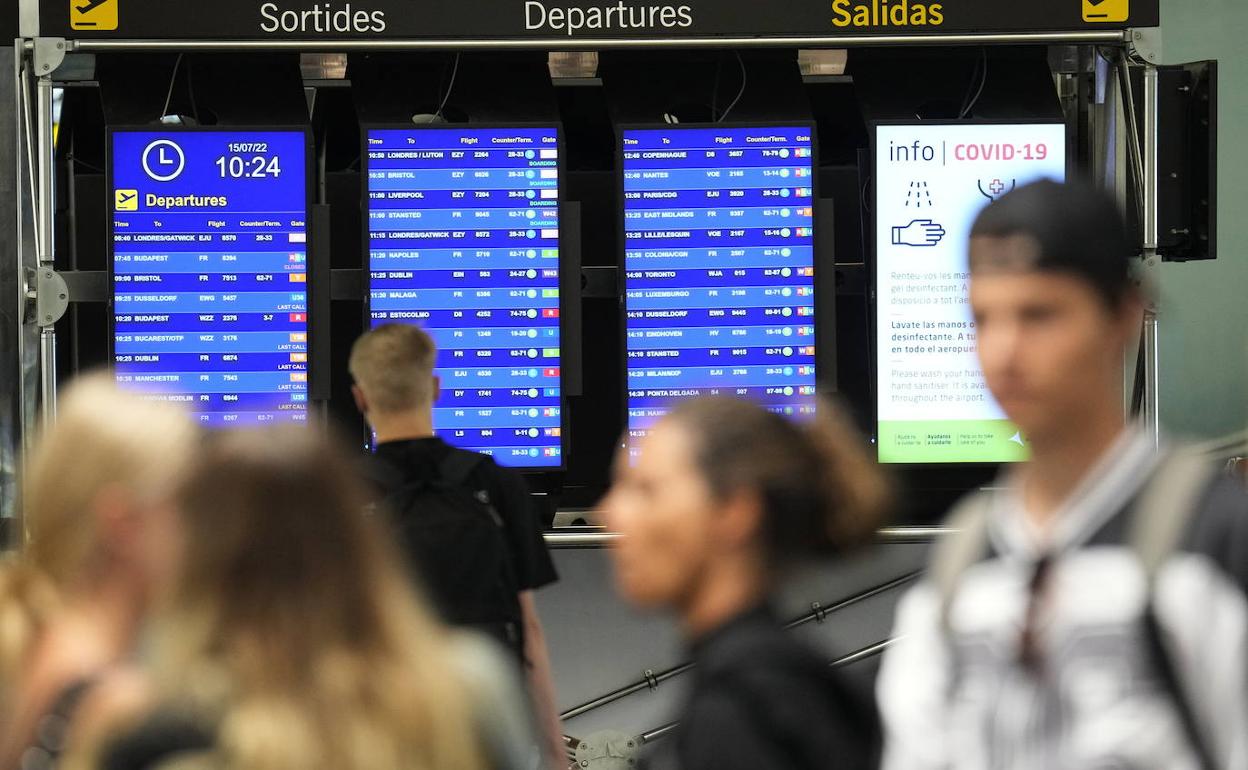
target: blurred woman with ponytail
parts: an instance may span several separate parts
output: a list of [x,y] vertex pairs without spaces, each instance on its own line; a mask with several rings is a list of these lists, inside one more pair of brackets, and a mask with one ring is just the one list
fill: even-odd
[[714,396],[682,403],[659,422],[639,444],[634,462],[622,461],[605,506],[608,527],[622,535],[614,552],[617,588],[636,606],[674,611],[690,646],[695,666],[691,691],[674,738],[648,764],[657,770],[859,769],[874,765],[878,733],[872,704],[855,699],[824,660],[783,631],[769,599],[789,567],[807,558],[841,555],[868,541],[886,512],[889,486],[864,448],[865,443],[830,404],[821,404],[818,417],[804,423],[792,422],[748,401]]
[[0,570],[0,769],[42,770],[52,768],[81,731],[92,700],[102,688],[120,692],[125,686],[105,687],[113,678],[122,678],[155,586],[164,576],[166,557],[152,546],[172,517],[169,500],[193,450],[195,429],[187,414],[174,406],[119,391],[106,375],[82,378],[61,395],[56,423],[42,436],[26,465],[23,511],[18,539]]
[[120,723],[112,740],[100,742],[94,765],[105,770],[151,770],[186,766],[240,770],[533,770],[539,760],[538,741],[514,672],[492,643],[450,631],[413,592],[411,579],[377,517],[366,515],[365,495],[350,463],[323,438],[301,425],[218,433],[207,438],[196,467],[178,493],[179,524],[164,546],[179,562],[165,602],[154,620],[150,642],[153,699],[146,711]]

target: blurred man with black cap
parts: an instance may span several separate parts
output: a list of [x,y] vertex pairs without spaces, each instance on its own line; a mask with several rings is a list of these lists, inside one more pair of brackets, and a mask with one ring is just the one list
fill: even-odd
[[989,390],[1029,442],[1031,460],[1007,471],[993,491],[974,493],[956,507],[949,523],[958,531],[937,547],[927,578],[908,593],[897,610],[897,640],[883,663],[877,690],[886,729],[885,768],[991,768],[995,770],[1052,770],[1056,768],[1248,768],[1248,499],[1236,483],[1219,476],[1191,452],[1165,442],[1158,450],[1151,436],[1128,420],[1123,404],[1124,354],[1141,326],[1143,301],[1130,272],[1128,238],[1115,202],[1086,185],[1040,182],[1014,191],[984,210],[973,227],[970,244],[970,295],[980,360]]

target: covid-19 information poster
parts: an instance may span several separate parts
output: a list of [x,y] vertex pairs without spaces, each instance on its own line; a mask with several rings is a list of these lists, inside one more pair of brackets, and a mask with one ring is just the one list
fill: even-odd
[[973,221],[985,206],[1021,185],[1044,178],[1064,180],[1066,171],[1065,125],[1054,123],[1019,124],[966,124],[878,125],[875,138],[876,293],[879,460],[886,463],[959,463],[1020,461],[1028,457],[1027,440],[1007,419],[986,388],[976,354],[976,333],[968,298],[968,244]]

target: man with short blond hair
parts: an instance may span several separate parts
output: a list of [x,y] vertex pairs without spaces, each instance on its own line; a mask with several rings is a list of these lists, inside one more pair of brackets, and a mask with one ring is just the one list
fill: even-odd
[[378,445],[387,441],[375,423],[380,422],[385,430],[393,428],[400,433],[413,433],[393,424],[397,420],[422,422],[419,433],[412,437],[423,438],[433,435],[432,406],[437,399],[440,383],[434,372],[436,348],[432,338],[423,330],[415,326],[394,323],[377,327],[358,338],[351,351],[348,367],[354,382],[353,391],[357,405],[377,434]]
[[[509,627],[497,633],[493,623],[478,623],[479,618],[463,618],[454,603],[456,586],[466,582],[449,575],[429,574],[430,563],[415,565],[425,576],[430,588],[449,585],[450,591],[430,591],[449,621],[483,627],[521,655],[537,715],[546,735],[550,761],[561,767],[567,756],[556,711],[548,651],[532,592],[558,579],[543,538],[538,515],[523,478],[513,470],[498,466],[490,457],[456,448],[434,435],[433,406],[438,399],[440,384],[435,372],[437,348],[429,334],[416,326],[392,323],[379,326],[361,336],[353,346],[348,364],[353,380],[352,392],[357,406],[374,432],[376,451],[371,473],[403,530],[418,531],[422,512],[432,516],[435,506],[444,515],[457,515],[462,504],[465,518],[484,512],[494,523],[499,547],[450,559],[449,568],[478,570],[484,575],[498,573],[516,585],[516,595],[509,601],[519,618],[514,631]],[[474,540],[469,521],[463,531],[472,542],[467,548],[488,546],[489,531],[482,535],[479,515]],[[447,563],[436,554],[425,562]]]

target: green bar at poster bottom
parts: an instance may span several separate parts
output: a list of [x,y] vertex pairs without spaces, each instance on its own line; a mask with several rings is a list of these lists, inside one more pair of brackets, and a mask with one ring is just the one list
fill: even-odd
[[1029,451],[1025,441],[1015,426],[1007,420],[933,420],[929,421],[881,421],[878,428],[878,454],[880,462],[895,464],[977,463],[1019,462],[1028,459]]

